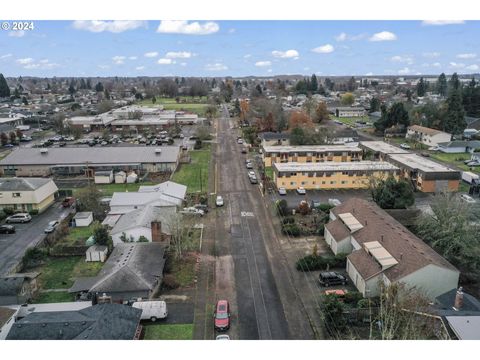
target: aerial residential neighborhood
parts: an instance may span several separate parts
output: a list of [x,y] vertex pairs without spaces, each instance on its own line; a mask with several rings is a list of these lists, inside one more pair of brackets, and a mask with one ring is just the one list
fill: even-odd
[[36,21],[21,33],[0,34],[0,340],[347,340],[480,340],[480,84],[477,21],[440,24],[418,21],[249,22],[245,21]]

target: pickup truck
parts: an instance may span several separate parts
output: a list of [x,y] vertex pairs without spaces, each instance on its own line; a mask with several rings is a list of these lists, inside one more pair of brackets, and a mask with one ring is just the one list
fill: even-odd
[[66,197],[62,202],[62,207],[66,208],[72,206],[75,202],[75,198],[73,197]]

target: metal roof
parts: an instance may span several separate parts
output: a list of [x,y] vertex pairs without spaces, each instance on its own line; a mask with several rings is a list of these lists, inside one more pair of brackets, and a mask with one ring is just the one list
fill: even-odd
[[390,144],[383,141],[361,141],[359,146],[366,148],[375,152],[379,152],[385,154],[406,154],[410,153],[408,151],[395,146]]
[[406,154],[390,154],[389,158],[395,161],[400,164],[405,166],[409,168],[417,169],[424,172],[459,172],[448,167],[426,158],[417,155],[412,153]]
[[280,172],[306,172],[313,171],[324,172],[331,171],[335,172],[342,171],[392,171],[399,170],[399,168],[387,162],[381,161],[361,161],[357,162],[334,162],[312,163],[300,163],[296,162],[286,163],[274,163],[273,166]]
[[480,340],[480,316],[446,316],[446,320],[447,320],[450,327],[453,331],[459,340]]

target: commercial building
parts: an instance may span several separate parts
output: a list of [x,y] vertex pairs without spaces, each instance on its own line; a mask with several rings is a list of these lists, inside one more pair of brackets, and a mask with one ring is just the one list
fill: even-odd
[[342,253],[348,253],[346,270],[354,285],[365,297],[374,297],[380,294],[380,284],[389,285],[398,283],[404,284],[407,288],[415,288],[432,300],[438,296],[458,286],[459,274],[458,270],[426,244],[374,203],[363,199],[351,198],[330,211],[330,221],[325,227],[325,241],[335,254]]
[[313,145],[311,146],[263,146],[263,159],[265,167],[270,167],[274,163],[288,163],[292,162],[305,163],[340,162],[360,161],[361,159],[362,150],[356,146],[336,145]]
[[0,178],[0,209],[8,208],[17,211],[26,212],[34,210],[38,210],[38,212],[42,212],[55,202],[55,195],[58,189],[53,180],[44,178]]
[[399,168],[387,162],[363,161],[357,162],[336,162],[300,163],[296,162],[292,163],[273,163],[273,178],[277,188],[282,187],[286,189],[295,189],[302,186],[306,189],[360,189],[369,187],[371,177],[378,178],[385,178],[389,176],[398,177]]
[[412,125],[407,128],[406,139],[410,139],[421,143],[430,147],[436,146],[440,143],[449,142],[453,136],[451,134],[438,130],[417,125]]
[[6,175],[33,177],[36,176],[65,175],[86,175],[93,178],[95,171],[123,171],[127,172],[134,171],[140,174],[148,172],[173,172],[177,167],[180,151],[179,147],[173,146],[163,146],[159,148],[139,146],[127,147],[102,147],[101,149],[88,147],[68,147],[43,149],[45,148],[19,148],[0,161],[0,173]]

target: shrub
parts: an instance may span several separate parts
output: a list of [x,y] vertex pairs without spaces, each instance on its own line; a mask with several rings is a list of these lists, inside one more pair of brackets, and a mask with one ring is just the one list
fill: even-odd
[[346,259],[348,254],[344,253],[339,253],[334,256],[334,267],[342,267],[342,268],[346,267]]
[[361,298],[363,299],[360,299],[357,303],[357,308],[363,309],[368,308],[369,308],[370,304],[369,300],[367,299]]
[[286,200],[284,199],[280,200],[277,200],[276,204],[278,215],[282,216],[286,216],[287,214],[287,207],[288,205]]
[[297,209],[298,212],[302,215],[308,215],[311,211],[310,207],[307,201],[302,201],[299,205]]
[[317,231],[318,235],[323,236],[324,236],[324,234],[325,224],[323,223],[321,223],[318,227]]
[[361,293],[356,291],[352,292],[348,292],[345,294],[344,301],[347,304],[357,304],[361,299],[362,301],[363,297]]
[[29,211],[29,214],[33,216],[36,215],[38,215],[39,212],[38,209],[33,209]]
[[0,210],[0,221],[6,218],[7,216],[3,210]]
[[22,267],[23,269],[33,267],[38,265],[44,260],[45,260],[48,254],[47,249],[43,249],[37,248],[33,247],[35,248],[29,248],[25,253],[22,259]]
[[317,209],[322,211],[328,214],[330,211],[334,206],[327,203],[323,203],[318,206],[317,205]]
[[196,150],[198,150],[202,148],[202,141],[200,140],[196,140],[193,148]]
[[325,259],[323,257],[319,256],[312,255],[308,255],[298,260],[296,264],[296,269],[299,271],[312,271],[324,269],[326,265]]
[[174,275],[170,274],[166,274],[163,278],[162,286],[166,289],[171,290],[178,288],[180,285],[177,281]]
[[293,217],[289,216],[290,217],[286,217],[282,219],[282,224],[284,225],[288,224],[292,224],[295,223],[295,219]]
[[282,233],[286,235],[289,235],[295,237],[300,236],[301,232],[301,231],[297,224],[293,223],[294,224],[286,224],[282,225]]

